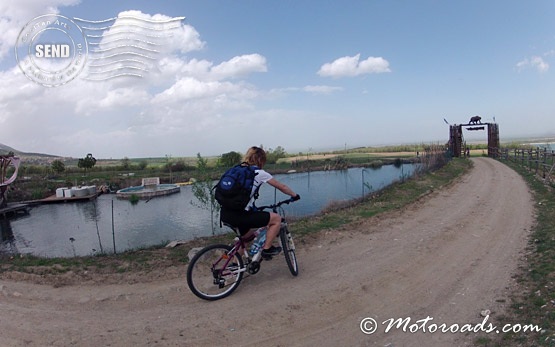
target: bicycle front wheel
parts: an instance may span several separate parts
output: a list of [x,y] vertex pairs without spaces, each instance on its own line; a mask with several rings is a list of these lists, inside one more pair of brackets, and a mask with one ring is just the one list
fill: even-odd
[[295,248],[292,236],[287,227],[283,226],[280,231],[280,238],[285,258],[287,264],[292,275],[297,276],[299,272],[297,260],[295,252]]
[[233,248],[231,246],[222,244],[214,244],[206,247],[199,251],[190,261],[187,271],[187,282],[190,289],[196,296],[206,300],[216,300],[224,298],[230,295],[239,285],[243,277],[244,267],[242,257],[237,254],[229,255],[229,251]]

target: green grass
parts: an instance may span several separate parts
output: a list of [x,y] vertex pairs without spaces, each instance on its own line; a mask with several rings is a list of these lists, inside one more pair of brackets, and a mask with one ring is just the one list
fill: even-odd
[[506,334],[501,341],[494,340],[493,346],[555,346],[555,195],[552,187],[544,184],[541,179],[528,171],[524,166],[508,161],[502,161],[519,173],[527,182],[534,197],[536,214],[536,223],[533,229],[526,258],[527,262],[524,266],[523,271],[516,277],[520,286],[520,290],[512,295],[511,313],[504,319],[508,323],[535,324],[539,325],[544,329],[544,333],[512,334]]

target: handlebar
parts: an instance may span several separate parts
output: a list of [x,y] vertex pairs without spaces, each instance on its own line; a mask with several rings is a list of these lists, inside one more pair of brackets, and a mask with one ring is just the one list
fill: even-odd
[[284,204],[288,204],[292,202],[294,202],[300,199],[300,197],[298,194],[294,197],[292,197],[288,199],[286,199],[271,205],[261,206],[260,207],[253,205],[253,209],[256,211],[261,211],[267,209],[271,209],[275,211],[278,208],[282,205]]

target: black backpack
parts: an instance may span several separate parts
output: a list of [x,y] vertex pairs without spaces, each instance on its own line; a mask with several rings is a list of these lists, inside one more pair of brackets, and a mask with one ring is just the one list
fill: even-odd
[[245,162],[229,169],[224,173],[218,183],[214,186],[215,192],[215,199],[217,200],[221,207],[227,210],[239,211],[245,209],[250,200],[256,174],[255,170],[259,168],[255,166],[250,166]]

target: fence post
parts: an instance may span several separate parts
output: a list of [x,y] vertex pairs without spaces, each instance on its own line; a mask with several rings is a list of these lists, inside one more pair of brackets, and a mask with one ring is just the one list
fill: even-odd
[[528,152],[527,160],[528,168],[529,171],[532,171],[532,155],[533,157],[532,149],[529,149]]
[[545,147],[543,153],[542,167],[543,169],[543,176],[544,180],[546,178],[547,162],[547,147]]
[[111,202],[112,210],[112,226],[113,244],[113,250],[114,254],[117,254],[116,249],[115,235],[114,222],[114,205],[113,198]]
[[539,170],[540,156],[540,149],[538,146],[536,149],[536,158],[535,163],[536,161],[536,167],[535,174],[537,175]]

